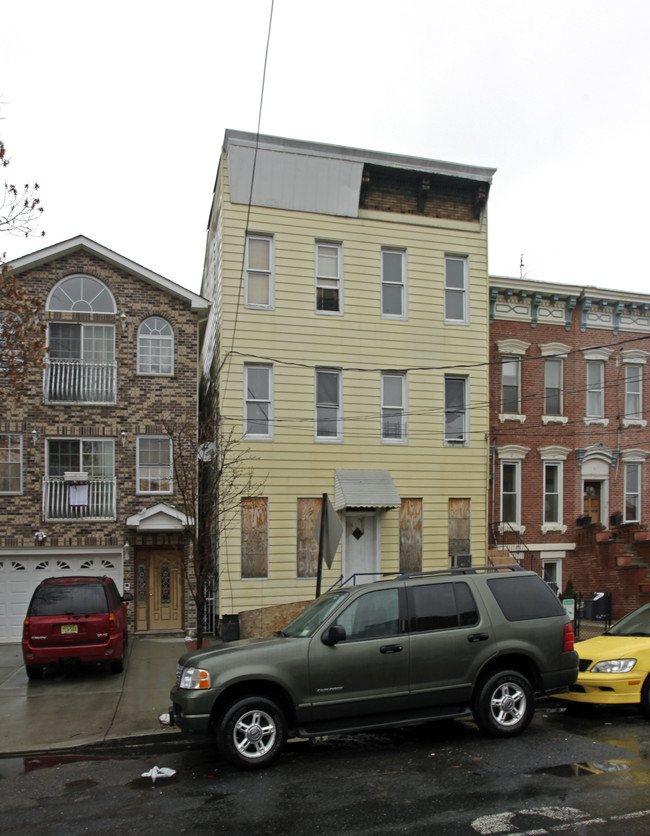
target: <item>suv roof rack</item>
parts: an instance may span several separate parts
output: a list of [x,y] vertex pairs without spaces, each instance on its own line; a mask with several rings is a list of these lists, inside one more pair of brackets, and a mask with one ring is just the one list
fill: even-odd
[[494,566],[489,565],[472,567],[451,568],[411,573],[403,573],[400,577],[404,579],[443,575],[469,575],[476,574],[480,572],[523,571],[527,571],[519,564],[508,564],[504,565]]

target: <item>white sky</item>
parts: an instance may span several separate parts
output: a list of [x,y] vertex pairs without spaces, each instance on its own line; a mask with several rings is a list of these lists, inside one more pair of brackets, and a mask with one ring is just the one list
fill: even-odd
[[[261,127],[262,133],[497,168],[489,201],[490,274],[518,277],[521,253],[527,278],[650,293],[644,254],[650,187],[650,168],[645,162],[650,146],[649,0],[383,0],[275,0]],[[0,249],[10,259],[82,234],[198,293],[200,286],[207,221],[224,129],[256,131],[271,0],[115,0],[111,3],[87,0],[10,0],[0,12],[0,69],[1,133],[13,162],[4,174],[10,182],[38,181],[42,189],[44,240],[1,236]]]

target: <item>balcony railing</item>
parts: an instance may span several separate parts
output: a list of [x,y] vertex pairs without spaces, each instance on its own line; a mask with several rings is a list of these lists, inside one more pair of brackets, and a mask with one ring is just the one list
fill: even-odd
[[105,403],[116,403],[117,367],[115,362],[87,362],[79,360],[68,360],[48,359],[44,374],[44,402]]
[[43,482],[43,520],[79,519],[116,520],[116,481],[115,477],[107,478],[92,478],[87,482],[81,485],[68,482],[62,477],[44,477]]

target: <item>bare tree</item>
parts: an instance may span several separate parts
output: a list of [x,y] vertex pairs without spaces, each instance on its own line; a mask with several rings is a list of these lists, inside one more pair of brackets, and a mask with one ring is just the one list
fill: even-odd
[[216,574],[218,545],[221,534],[239,518],[242,497],[259,495],[264,484],[256,481],[251,455],[233,429],[205,418],[199,421],[198,432],[195,422],[178,420],[166,415],[163,420],[164,431],[171,437],[175,492],[180,498],[185,518],[190,547],[183,557],[183,569],[185,581],[195,603],[197,623],[197,648],[202,648],[206,607],[206,590],[209,580]]
[[[6,232],[27,237],[31,235],[45,235],[44,231],[37,232],[36,227],[44,210],[38,197],[39,183],[26,183],[21,187],[4,180],[3,198],[0,208],[0,232]],[[5,169],[9,166],[10,162],[4,142],[0,139],[0,167]]]

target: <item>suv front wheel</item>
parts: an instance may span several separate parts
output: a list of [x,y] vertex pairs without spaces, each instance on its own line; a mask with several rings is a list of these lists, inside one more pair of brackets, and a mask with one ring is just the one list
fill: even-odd
[[495,673],[482,682],[475,696],[472,707],[474,718],[478,726],[485,732],[493,736],[502,737],[513,736],[523,731],[531,722],[534,712],[534,698],[533,689],[528,679],[519,672],[508,670]]
[[231,704],[218,721],[216,728],[217,745],[221,755],[239,768],[251,770],[267,766],[278,758],[284,747],[287,736],[287,725],[283,712],[272,699],[250,696],[242,698]]

